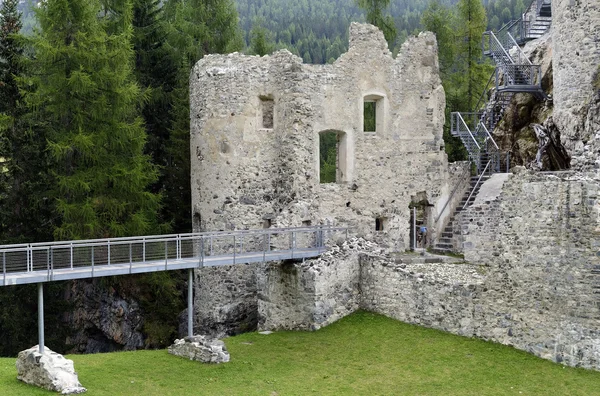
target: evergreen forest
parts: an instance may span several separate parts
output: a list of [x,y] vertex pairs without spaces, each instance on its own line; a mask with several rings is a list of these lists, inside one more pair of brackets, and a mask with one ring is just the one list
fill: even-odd
[[[1,244],[191,232],[191,215],[188,76],[192,67],[204,54],[239,52],[263,55],[284,47],[311,63],[331,63],[347,50],[350,21],[366,21],[381,27],[394,54],[406,38],[424,29],[435,32],[439,42],[441,74],[447,95],[448,111],[468,111],[477,101],[493,68],[481,58],[480,38],[485,29],[499,27],[524,11],[523,0],[231,0],[48,0],[40,2],[2,0],[0,8],[0,240]],[[179,273],[167,272],[136,277],[138,298],[143,309],[148,348],[168,345],[177,333],[177,314],[183,310],[185,281]],[[14,312],[35,312],[36,294],[33,287],[0,288],[0,355],[11,355],[35,342],[35,317]],[[68,350],[61,313],[69,310],[64,284],[54,282],[47,293],[48,339],[57,351]],[[130,295],[131,282],[108,278],[100,286]],[[464,158],[463,148],[445,132],[446,148],[451,160]],[[321,144],[324,154],[337,142],[334,135]],[[328,174],[335,176],[335,163],[329,163]],[[329,155],[321,161],[333,162]]]

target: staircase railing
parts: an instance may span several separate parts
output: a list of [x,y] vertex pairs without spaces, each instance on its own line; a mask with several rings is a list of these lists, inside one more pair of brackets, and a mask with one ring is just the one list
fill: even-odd
[[489,160],[484,169],[481,173],[475,185],[472,189],[470,194],[467,199],[463,207],[463,211],[469,205],[470,201],[470,200],[480,184],[483,177],[493,161]]
[[534,0],[529,5],[520,18],[509,22],[502,27],[499,31],[506,31],[510,33],[519,44],[523,44],[528,40],[536,38],[538,36],[533,35],[532,31],[541,15],[542,9],[546,1],[544,0]]
[[480,161],[481,155],[481,147],[468,125],[465,121],[461,113],[457,112],[453,112],[451,115],[451,133],[455,136],[459,137],[467,150],[469,157],[479,170],[481,165]]
[[[534,94],[538,99],[547,98],[541,87],[542,74],[540,65],[533,65],[520,47],[517,38],[526,36],[531,27],[531,18],[527,15],[539,16],[545,4],[548,5],[548,0],[533,0],[520,20],[512,21],[506,24],[496,33],[490,31],[483,33],[482,46],[483,53],[493,59],[497,66],[489,80],[473,112],[465,113],[452,112],[451,121],[451,134],[460,137],[468,152],[470,159],[477,165],[478,175],[482,164],[482,155],[486,153],[490,160],[484,171],[500,172],[501,168],[500,164],[501,156],[500,150],[491,134],[504,113],[506,107],[516,92],[528,92]],[[495,80],[495,88],[491,85]]]
[[493,138],[493,137],[485,125],[481,121],[477,127],[476,132],[476,136],[483,136],[484,146],[491,164],[490,170],[494,172],[500,172],[500,151],[499,147]]

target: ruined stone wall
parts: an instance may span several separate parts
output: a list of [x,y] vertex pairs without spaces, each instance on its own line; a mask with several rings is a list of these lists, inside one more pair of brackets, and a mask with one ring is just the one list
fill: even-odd
[[357,310],[359,306],[360,296],[360,286],[359,255],[368,250],[372,250],[378,246],[361,238],[354,238],[334,247],[317,259],[300,262],[269,263],[258,273],[258,292],[259,329],[266,330],[294,329],[315,330],[330,324]]
[[[258,322],[257,290],[256,285],[256,276],[259,265],[254,263],[249,265],[236,265],[217,267],[207,267],[196,270],[194,279],[195,291],[194,318],[194,326],[195,334],[202,334],[217,338],[233,335],[255,330]],[[185,336],[188,323],[184,323],[185,327],[180,329],[180,334]]]
[[598,87],[594,87],[594,81],[598,73],[600,62],[600,3],[595,0],[552,0],[552,31],[554,87],[554,111],[553,118],[561,133],[561,140],[573,158],[571,167],[577,169],[598,168],[597,159],[600,152],[600,122],[597,117],[590,122],[586,120],[591,107],[595,108],[594,113],[600,112],[597,95]]
[[451,264],[437,263],[431,264],[397,263],[390,257],[365,254],[360,257],[361,285],[361,308],[405,322],[438,329],[465,336],[473,336],[475,332],[474,318],[483,276],[478,273],[478,266],[465,264]]
[[[600,186],[598,174],[584,174],[538,175],[522,172],[503,181],[500,193],[474,205],[470,213],[482,214],[465,235],[465,255],[471,263],[462,265],[432,264],[419,267],[395,264],[385,257],[363,257],[361,269],[362,306],[406,322],[428,326],[467,336],[474,336],[514,346],[544,358],[570,365],[600,369],[600,296],[598,292],[600,285]],[[484,214],[493,218],[495,233],[486,225]]]
[[[302,226],[324,224],[349,225],[356,236],[377,241],[391,251],[410,248],[410,204],[417,197],[427,200],[431,235],[435,233],[434,220],[455,186],[448,183],[449,173],[442,135],[444,121],[445,97],[439,76],[436,38],[429,32],[406,40],[396,60],[392,57],[382,33],[375,26],[352,23],[350,30],[350,50],[331,65],[307,65],[298,57],[285,50],[263,57],[236,54],[206,56],[195,65],[190,77],[191,127],[191,176],[194,231],[203,231]],[[319,154],[320,133],[336,132],[338,141],[337,183],[320,183]],[[221,296],[228,293],[222,281],[208,287],[210,294],[196,287],[196,305],[212,311],[203,313],[197,323],[210,323],[204,319],[220,317],[223,322],[232,322],[218,313]],[[377,126],[375,132],[364,132],[364,101],[375,101]],[[267,276],[280,277],[281,287],[292,282],[281,270],[267,267]],[[310,281],[312,275],[299,268],[298,281],[326,285],[325,281]],[[446,210],[437,223],[442,224],[453,210]],[[277,287],[271,285],[265,293],[278,293]],[[263,310],[277,311],[279,307],[270,307],[265,303]],[[376,231],[376,221],[384,227]],[[337,293],[322,291],[323,296]]]
[[[381,32],[371,25],[351,24],[350,50],[331,65],[305,65],[299,58],[284,50],[265,57],[246,56],[238,54],[205,56],[194,68],[191,75],[191,106],[192,194],[195,231],[254,228],[266,226],[281,227],[332,222],[354,226],[359,235],[375,237],[375,218],[383,218],[385,238],[393,249],[403,250],[409,247],[409,205],[412,197],[419,193],[425,193],[430,204],[437,209],[445,203],[441,198],[449,194],[447,162],[442,137],[445,101],[438,73],[437,48],[433,33],[424,33],[407,41],[396,59],[392,57]],[[339,138],[338,183],[324,184],[319,182],[319,133],[334,130]],[[363,105],[365,100],[377,101],[377,132],[363,132]],[[272,106],[273,123],[264,121],[266,103]]]

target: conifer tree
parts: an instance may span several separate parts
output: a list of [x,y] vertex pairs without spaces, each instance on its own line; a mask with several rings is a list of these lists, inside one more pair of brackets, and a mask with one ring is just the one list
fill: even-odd
[[142,106],[142,111],[148,136],[147,151],[155,164],[162,166],[166,165],[165,152],[165,146],[172,124],[172,108],[171,93],[176,84],[177,68],[173,52],[167,44],[167,32],[164,24],[162,8],[159,0],[134,0],[133,26],[134,32],[132,41],[135,54],[135,74],[137,82],[146,92],[147,99]]
[[486,29],[487,19],[484,7],[480,0],[460,0],[457,4],[457,10],[455,26],[457,44],[455,57],[458,61],[455,64],[453,76],[453,84],[458,90],[460,99],[453,111],[472,111],[485,87],[485,84],[494,68],[484,61],[481,46],[482,35]]
[[397,31],[393,17],[388,14],[384,15],[384,10],[390,5],[390,0],[355,0],[356,4],[366,12],[366,21],[371,24],[379,27],[382,31],[387,42],[390,47],[393,47],[397,35]]
[[265,28],[262,21],[257,19],[254,23],[252,28],[250,32],[250,53],[256,55],[263,56],[269,54],[273,51],[275,47],[273,43],[272,36],[269,30]]
[[55,229],[54,236],[58,239],[72,239],[134,235],[143,235],[156,230],[156,215],[160,202],[159,196],[147,191],[148,186],[156,180],[157,172],[143,152],[146,139],[142,123],[136,113],[141,91],[132,78],[133,53],[131,47],[131,3],[124,2],[119,27],[110,34],[105,31],[108,22],[114,27],[115,19],[102,18],[102,8],[98,0],[55,0],[42,3],[38,13],[40,29],[32,39],[39,71],[30,78],[36,89],[28,98],[29,105],[39,111],[38,116],[45,119],[48,132],[49,150],[55,163],[53,170],[57,180],[55,194],[61,224]]

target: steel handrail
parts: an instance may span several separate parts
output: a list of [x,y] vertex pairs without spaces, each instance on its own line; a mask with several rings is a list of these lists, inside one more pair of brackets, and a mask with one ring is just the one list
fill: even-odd
[[522,50],[514,38],[510,33],[511,32],[506,32],[507,35],[510,40],[514,45],[510,48],[514,48],[516,45],[517,50],[519,54],[519,62],[520,62],[522,58],[526,60],[529,65],[531,66],[533,65],[529,59]]
[[117,246],[128,245],[136,243],[143,243],[172,242],[180,240],[196,240],[209,237],[223,238],[244,235],[279,234],[305,232],[311,232],[317,230],[324,230],[332,232],[346,230],[348,227],[335,227],[323,225],[323,226],[271,229],[259,230],[241,230],[234,232],[220,232],[198,233],[147,236],[141,237],[113,238],[90,240],[58,241],[54,242],[13,245],[0,245],[0,252],[44,251],[48,249],[92,247],[105,246]]
[[194,236],[207,236],[216,235],[229,236],[245,234],[278,233],[282,233],[291,230],[297,231],[308,230],[312,230],[316,228],[324,228],[331,229],[335,231],[345,229],[345,227],[335,227],[324,225],[316,225],[318,226],[298,227],[293,228],[291,227],[274,229],[246,230],[224,231],[217,231],[175,234],[153,235],[130,237],[121,237],[97,239],[92,239],[65,241],[59,241],[37,242],[28,244],[6,245],[0,245],[0,252],[7,248],[14,247],[30,247],[65,245],[79,245],[98,242],[105,243],[109,241],[113,243],[124,241],[126,242],[146,239],[146,241],[163,241],[167,238],[172,238]]
[[[475,107],[474,106],[475,111],[479,110],[482,103],[482,100],[488,95],[486,95],[489,89],[490,89],[490,85],[494,79],[495,75],[496,77],[496,69],[492,73],[488,81],[484,90],[480,96],[480,97]],[[489,103],[489,100],[485,100],[484,102],[486,105],[488,101]]]
[[[317,226],[274,229],[244,230],[237,232],[227,232],[166,235],[161,235],[86,241],[60,241],[43,245],[8,245],[0,249],[2,260],[3,285],[7,285],[6,273],[33,273],[41,271],[47,272],[46,279],[52,282],[56,269],[67,270],[78,270],[82,268],[91,268],[91,276],[94,277],[94,269],[116,265],[129,264],[129,273],[131,273],[133,264],[153,263],[164,259],[164,270],[169,270],[169,265],[177,264],[177,260],[199,258],[202,266],[204,262],[204,240],[210,241],[211,251],[209,255],[213,256],[213,240],[225,240],[226,245],[219,246],[217,256],[231,256],[231,245],[227,240],[233,237],[233,247],[234,263],[238,255],[245,254],[262,253],[280,251],[286,253],[287,249],[270,249],[271,236],[288,235],[293,243],[291,247],[293,258],[298,246],[298,234],[309,234],[302,237],[302,249],[318,249],[320,254],[324,245],[323,236],[338,231],[345,231],[348,236],[348,228],[328,225]],[[255,244],[255,238],[264,240],[268,235],[269,245],[259,243]],[[244,249],[244,238],[251,241],[252,249]],[[203,245],[201,250],[195,249],[196,243]],[[192,245],[183,246],[188,241],[192,241]],[[164,255],[160,252],[164,243]],[[10,257],[11,253],[16,253],[19,255]]]
[[[450,202],[454,197],[461,183],[459,182],[455,187],[450,196],[444,205],[434,222],[436,225],[439,220]],[[471,169],[472,163],[470,160],[468,166],[461,176],[461,180],[463,180],[464,175],[469,174],[471,173]]]
[[484,123],[480,122],[479,125],[481,125],[484,129],[487,135],[487,139],[491,140],[497,150],[499,150],[499,148],[495,141],[493,137]]
[[485,174],[492,161],[490,159],[486,165],[486,166],[481,174],[472,190],[465,203],[462,209],[464,210],[469,204],[469,202],[474,193],[479,185],[482,178]]
[[487,33],[491,36],[489,37],[493,37],[497,45],[504,53],[509,60],[514,64],[514,61],[510,55],[506,50],[502,44],[498,39],[497,36],[492,32],[494,31],[488,31],[490,32],[485,32]]
[[471,132],[463,118],[460,112],[457,112],[455,113],[462,122],[466,128],[467,131],[475,144],[480,151],[481,149],[481,148],[477,141]]

